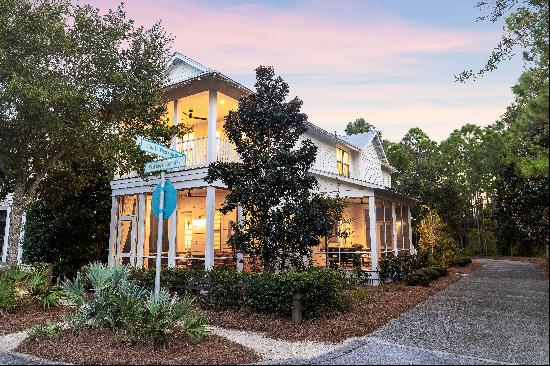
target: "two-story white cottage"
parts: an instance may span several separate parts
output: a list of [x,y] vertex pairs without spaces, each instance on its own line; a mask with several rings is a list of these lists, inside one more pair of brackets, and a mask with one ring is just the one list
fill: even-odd
[[[168,63],[169,81],[164,91],[168,101],[169,124],[187,123],[194,131],[181,140],[174,138],[171,147],[187,155],[187,167],[166,173],[168,178],[178,191],[177,207],[175,213],[164,224],[162,264],[171,267],[199,267],[209,269],[220,266],[247,270],[247,261],[234,261],[227,239],[231,234],[231,223],[240,219],[237,211],[222,216],[219,210],[228,191],[221,182],[209,184],[204,181],[209,163],[216,161],[238,161],[239,157],[225,135],[223,127],[224,118],[230,110],[238,109],[238,99],[252,91],[227,77],[177,52]],[[377,133],[371,132],[348,136],[337,136],[309,123],[309,128],[303,137],[312,140],[318,147],[318,155],[310,173],[317,178],[320,191],[344,197],[348,203],[344,216],[350,221],[342,225],[352,232],[348,238],[327,238],[314,250],[313,265],[351,267],[354,258],[360,257],[363,268],[376,271],[379,257],[392,253],[396,254],[414,251],[412,247],[410,204],[414,201],[408,197],[391,190],[391,175],[392,171]],[[109,263],[118,262],[147,267],[154,266],[156,258],[157,220],[151,211],[152,191],[159,181],[158,177],[142,179],[136,174],[115,177],[111,182],[112,192],[111,231],[109,247]]]

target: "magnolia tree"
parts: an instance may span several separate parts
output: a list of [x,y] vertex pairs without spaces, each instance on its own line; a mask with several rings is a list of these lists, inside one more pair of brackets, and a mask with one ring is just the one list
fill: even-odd
[[35,199],[40,185],[51,172],[64,169],[72,162],[94,158],[103,160],[107,166],[124,173],[138,168],[147,158],[139,152],[136,142],[139,135],[164,142],[179,132],[177,127],[168,127],[163,118],[167,109],[160,93],[165,79],[164,67],[168,56],[170,38],[158,23],[149,29],[135,26],[132,20],[127,20],[122,6],[103,15],[93,6],[76,4],[68,0],[0,0],[0,199],[12,192],[13,204],[10,220],[8,262],[15,263],[23,212]]
[[290,87],[279,77],[275,77],[273,67],[258,67],[256,71],[255,92],[240,99],[238,110],[230,112],[226,118],[224,128],[229,140],[234,143],[242,162],[216,162],[209,165],[207,181],[221,180],[230,190],[221,209],[224,214],[241,207],[243,212],[243,221],[233,225],[233,233],[228,242],[235,252],[249,255],[252,263],[262,267],[264,271],[275,271],[304,266],[304,256],[311,257],[311,248],[319,244],[321,237],[331,235],[342,215],[344,204],[340,199],[327,197],[315,191],[317,180],[307,173],[315,160],[317,148],[309,139],[298,140],[307,129],[307,116],[299,111],[303,102],[297,98],[287,101]]

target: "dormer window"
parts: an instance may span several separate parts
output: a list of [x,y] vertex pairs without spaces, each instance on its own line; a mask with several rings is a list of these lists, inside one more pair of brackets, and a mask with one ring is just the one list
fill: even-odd
[[349,152],[339,148],[337,148],[337,163],[338,175],[345,177],[349,177],[350,176],[349,171]]

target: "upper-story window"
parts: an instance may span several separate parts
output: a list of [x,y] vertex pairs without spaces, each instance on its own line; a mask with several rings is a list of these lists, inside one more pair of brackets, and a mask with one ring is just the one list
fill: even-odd
[[349,152],[346,151],[339,148],[337,148],[337,163],[338,175],[346,177],[350,177],[349,167],[349,163],[350,159],[349,156]]

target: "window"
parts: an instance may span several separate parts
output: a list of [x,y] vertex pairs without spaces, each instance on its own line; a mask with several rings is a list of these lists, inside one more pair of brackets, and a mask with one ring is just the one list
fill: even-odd
[[376,199],[376,210],[377,232],[377,236],[379,251],[380,254],[393,252],[393,224],[392,209],[391,202],[379,199]]
[[339,148],[337,148],[337,163],[338,175],[346,177],[350,177],[349,170],[349,152],[343,150]]

